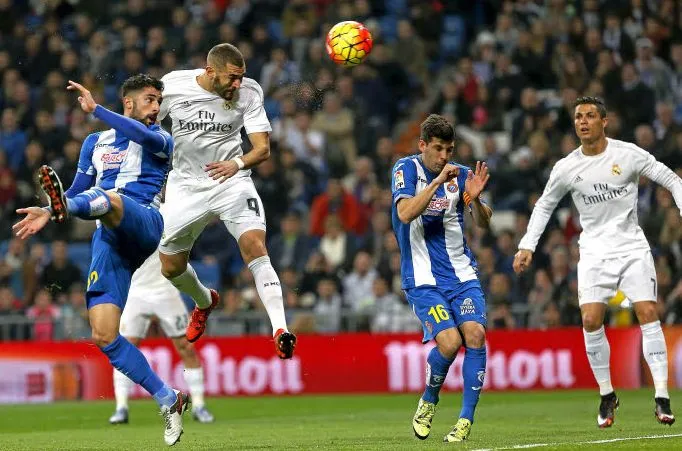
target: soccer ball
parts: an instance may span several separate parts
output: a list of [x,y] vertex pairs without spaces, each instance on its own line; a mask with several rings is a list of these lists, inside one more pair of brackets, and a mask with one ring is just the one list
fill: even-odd
[[337,64],[345,66],[354,66],[360,64],[367,56],[371,51],[373,44],[371,33],[363,24],[355,21],[344,21],[333,26],[327,35],[326,42],[326,50],[331,59]]

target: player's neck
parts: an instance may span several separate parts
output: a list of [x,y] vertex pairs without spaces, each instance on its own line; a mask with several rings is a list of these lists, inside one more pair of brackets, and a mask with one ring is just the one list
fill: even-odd
[[196,80],[200,87],[209,92],[213,92],[212,89],[211,83],[206,74],[206,72],[204,72],[196,77]]
[[602,137],[591,143],[582,142],[582,153],[587,156],[595,156],[603,153],[606,149],[608,142],[605,136]]

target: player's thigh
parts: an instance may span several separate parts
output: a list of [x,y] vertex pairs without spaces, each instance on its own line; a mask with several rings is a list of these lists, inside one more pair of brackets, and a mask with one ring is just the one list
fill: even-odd
[[100,304],[113,304],[123,311],[128,296],[132,275],[130,263],[120,252],[120,245],[118,237],[113,231],[104,227],[99,227],[94,233],[92,241],[92,257],[86,284],[86,301],[88,309]]
[[619,287],[628,299],[634,303],[645,301],[657,301],[657,279],[654,259],[650,250],[640,251],[627,258],[621,274],[621,282]]
[[167,255],[172,255],[191,250],[194,243],[208,223],[214,216],[211,212],[209,206],[210,192],[200,186],[195,188],[174,183],[168,183],[164,204],[161,205],[160,211],[164,222],[164,227],[159,246],[160,252]]
[[121,315],[119,330],[120,334],[126,337],[145,338],[151,322],[151,316],[146,306],[145,300],[134,296],[129,296],[125,307]]
[[155,306],[155,316],[159,319],[159,323],[165,335],[171,338],[180,337],[184,337],[188,323],[188,313],[185,304],[176,289],[174,292],[162,297],[151,300]]
[[454,316],[455,324],[459,327],[463,324],[469,322],[473,322],[486,327],[487,322],[485,296],[479,281],[476,279],[465,282],[457,289],[447,294],[450,299],[450,306]]
[[456,326],[450,304],[441,291],[435,287],[425,286],[406,289],[405,291],[406,297],[413,311],[422,323],[424,333],[423,342],[425,343],[436,337],[443,330],[456,328]]
[[255,186],[250,178],[244,178],[221,192],[220,195],[216,195],[212,205],[213,210],[225,224],[230,234],[238,241],[243,233],[250,230],[266,230],[266,225],[264,208],[261,200],[256,190]]
[[584,304],[597,302],[606,304],[617,292],[622,265],[622,261],[618,259],[601,259],[589,256],[581,256],[577,266],[578,286],[578,297],[580,307]]

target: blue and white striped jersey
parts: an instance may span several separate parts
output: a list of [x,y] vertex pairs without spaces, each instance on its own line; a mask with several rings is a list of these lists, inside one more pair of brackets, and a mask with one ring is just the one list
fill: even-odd
[[163,137],[163,147],[153,148],[145,148],[141,145],[128,139],[119,131],[112,129],[91,134],[84,141],[81,149],[78,166],[78,171],[87,175],[96,176],[95,185],[105,190],[117,189],[121,193],[143,205],[158,208],[160,199],[160,193],[169,169],[170,159],[173,148],[173,140],[170,134],[163,130],[159,125],[155,124],[148,128]]
[[464,238],[464,219],[463,214],[465,206],[462,197],[469,168],[457,164],[461,169],[457,177],[441,185],[422,214],[407,225],[401,222],[397,213],[397,203],[399,199],[414,197],[428,186],[438,174],[431,173],[422,163],[421,155],[413,155],[399,160],[395,165],[392,172],[392,193],[393,197],[392,218],[393,228],[401,251],[401,266],[402,288],[406,289],[421,286],[435,286],[445,288],[454,288],[464,282],[477,279],[477,263]]

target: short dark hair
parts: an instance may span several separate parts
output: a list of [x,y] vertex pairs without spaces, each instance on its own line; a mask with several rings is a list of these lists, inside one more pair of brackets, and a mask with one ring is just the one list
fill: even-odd
[[431,114],[421,123],[420,139],[429,144],[432,138],[438,138],[448,142],[454,141],[455,133],[452,125],[443,116],[436,114]]
[[164,84],[161,80],[151,76],[147,74],[138,74],[133,76],[132,76],[125,80],[121,88],[121,93],[123,97],[127,96],[130,92],[137,91],[143,89],[147,87],[151,87],[156,89],[162,92],[164,89]]
[[207,56],[207,62],[211,67],[218,68],[223,68],[227,64],[231,64],[240,67],[244,67],[244,58],[240,50],[234,45],[227,43],[215,45],[210,51]]
[[594,105],[597,109],[601,118],[607,117],[607,109],[604,100],[599,97],[587,96],[581,96],[583,97],[578,97],[575,101],[573,105],[574,109],[580,105]]

